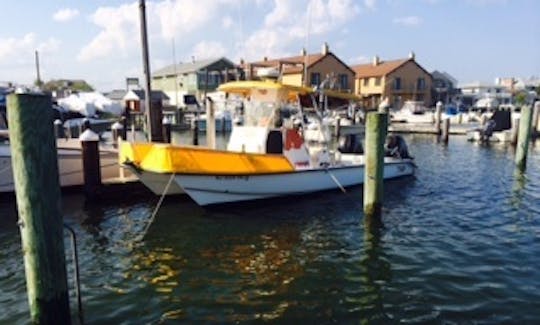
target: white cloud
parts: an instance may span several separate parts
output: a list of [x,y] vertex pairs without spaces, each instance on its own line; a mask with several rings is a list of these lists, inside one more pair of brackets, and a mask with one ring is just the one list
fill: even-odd
[[37,50],[41,53],[46,54],[50,54],[56,52],[60,47],[61,42],[54,38],[50,38],[44,41],[38,41],[36,35],[33,33],[27,33],[21,38],[12,38],[0,39],[0,63],[4,64],[6,61],[15,60],[20,63],[25,62],[31,62],[34,57],[34,51]]
[[376,0],[364,0],[364,5],[367,9],[374,10],[376,6]]
[[420,17],[416,16],[408,16],[404,17],[401,17],[393,19],[393,23],[405,26],[416,26],[422,23],[422,19]]
[[337,30],[354,17],[360,12],[360,8],[354,0],[312,0],[308,2],[295,0],[274,0],[274,7],[265,17],[263,26],[248,36],[240,51],[248,60],[259,59],[263,56],[273,57],[287,55],[291,46],[296,45],[300,49],[306,37],[309,18],[309,37],[322,36]]
[[192,55],[196,60],[201,60],[211,58],[215,58],[220,57],[225,55],[227,51],[225,47],[220,42],[212,41],[202,41],[195,45],[193,50]]
[[353,57],[349,59],[349,63],[352,64],[360,64],[369,63],[371,59],[368,56],[360,55],[359,56]]
[[[146,8],[147,24],[150,35],[157,35],[164,39],[169,40],[176,36],[194,32],[199,29],[204,28],[206,23],[219,16],[224,8],[230,8],[242,0],[163,0],[154,2],[146,2]],[[100,7],[91,15],[91,22],[98,26],[101,30],[88,44],[81,49],[78,55],[78,61],[87,61],[111,55],[124,55],[140,46],[138,2],[124,4],[117,7]]]
[[54,13],[53,18],[53,20],[60,22],[65,22],[73,19],[79,15],[79,11],[77,9],[66,8],[62,9],[61,9]]
[[227,16],[222,19],[222,25],[225,29],[229,29],[233,24],[234,23],[232,18],[229,16]]

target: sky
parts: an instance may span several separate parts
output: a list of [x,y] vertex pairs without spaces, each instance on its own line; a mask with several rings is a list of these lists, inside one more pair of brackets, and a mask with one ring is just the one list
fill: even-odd
[[[376,55],[385,60],[406,58],[412,50],[418,63],[429,71],[445,71],[462,83],[478,81],[493,83],[496,77],[523,77],[540,76],[540,1],[536,0],[156,0],[145,2],[149,37],[151,71],[154,71],[172,63],[225,56],[234,62],[294,55],[299,55],[302,48],[307,48],[309,53],[319,52],[323,43],[328,42],[331,51],[348,64],[367,63]],[[0,83],[9,81],[21,84],[31,84],[36,78],[34,52],[39,50],[41,80],[62,79],[83,79],[100,91],[125,88],[125,77],[143,77],[138,0],[18,0],[3,4],[0,34]]]

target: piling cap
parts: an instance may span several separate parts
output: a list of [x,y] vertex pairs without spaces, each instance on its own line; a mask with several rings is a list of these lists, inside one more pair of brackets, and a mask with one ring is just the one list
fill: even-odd
[[63,124],[61,120],[60,119],[56,119],[54,122],[54,125],[59,125]]
[[99,141],[99,135],[90,129],[86,129],[79,137],[79,140],[82,142],[95,141]]
[[171,123],[170,119],[166,116],[164,116],[162,120],[162,124],[171,124]]
[[123,125],[117,121],[118,122],[116,122],[110,127],[114,130],[119,130],[123,129]]

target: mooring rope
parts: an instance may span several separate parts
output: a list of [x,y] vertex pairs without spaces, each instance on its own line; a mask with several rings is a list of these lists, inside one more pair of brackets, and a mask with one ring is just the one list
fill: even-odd
[[174,179],[175,175],[176,174],[172,173],[166,186],[151,216],[149,221],[146,226],[140,238],[139,237],[139,241],[143,239],[154,220],[159,210],[172,182],[173,178]]

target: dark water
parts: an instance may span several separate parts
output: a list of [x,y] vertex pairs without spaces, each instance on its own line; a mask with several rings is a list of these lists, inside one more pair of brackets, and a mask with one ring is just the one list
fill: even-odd
[[[124,324],[194,322],[227,323],[237,322],[382,323],[540,323],[540,143],[531,149],[525,176],[514,175],[513,148],[502,145],[479,146],[454,136],[447,147],[436,143],[430,136],[407,136],[409,145],[419,167],[415,177],[386,183],[383,225],[369,224],[362,215],[361,188],[353,188],[345,195],[339,192],[322,193],[302,198],[287,198],[254,204],[207,210],[200,208],[186,198],[166,200],[142,241],[138,241],[157,202],[157,198],[89,206],[78,196],[64,197],[65,221],[77,230],[81,260],[82,289],[86,321],[90,324]],[[0,208],[0,293],[0,323],[12,324],[27,323],[29,318],[20,243],[13,204],[1,203]],[[71,308],[76,309],[75,300],[71,300]]]

